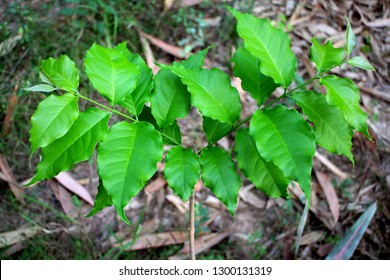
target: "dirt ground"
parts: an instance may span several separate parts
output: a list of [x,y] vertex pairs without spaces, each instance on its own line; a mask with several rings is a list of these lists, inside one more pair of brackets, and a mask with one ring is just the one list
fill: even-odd
[[[227,14],[222,1],[144,1],[142,5],[133,0],[120,7],[121,1],[105,1],[104,9],[98,6],[95,14],[79,14],[73,1],[58,6],[51,1],[35,0],[28,4],[24,1],[6,1],[0,5],[0,55],[0,126],[0,250],[2,259],[182,259],[188,257],[187,233],[188,223],[188,205],[173,194],[162,175],[163,164],[141,192],[126,207],[127,216],[135,223],[131,227],[121,222],[113,208],[107,208],[93,217],[84,217],[91,210],[91,199],[96,196],[98,181],[95,158],[78,165],[68,173],[56,179],[44,181],[30,188],[22,190],[17,186],[34,175],[39,156],[29,156],[29,118],[44,95],[31,96],[19,89],[38,82],[38,60],[65,53],[81,64],[85,51],[93,41],[117,43],[130,38],[130,47],[152,61],[168,63],[182,58],[183,53],[200,50],[210,45],[214,45],[207,57],[206,67],[218,67],[230,74],[234,84],[230,60],[238,40],[234,30],[234,21]],[[366,209],[376,201],[377,210],[354,254],[353,259],[390,259],[390,42],[390,0],[384,0],[308,0],[304,1],[286,0],[239,1],[225,1],[243,11],[250,12],[259,17],[268,18],[287,31],[292,39],[292,48],[298,59],[298,75],[305,80],[314,76],[316,71],[308,56],[312,37],[331,40],[337,48],[345,45],[346,15],[357,37],[357,45],[353,54],[363,56],[376,68],[374,73],[347,66],[333,70],[334,74],[352,79],[360,89],[362,109],[369,115],[368,124],[372,142],[356,132],[353,138],[354,167],[346,158],[330,154],[319,148],[314,159],[312,179],[312,201],[298,254],[294,253],[298,227],[304,208],[301,191],[293,184],[289,188],[291,199],[270,199],[244,178],[235,218],[231,217],[226,209],[210,191],[200,183],[196,187],[196,248],[200,259],[324,259]],[[193,109],[187,118],[179,121],[184,143],[189,146],[206,144],[199,113]],[[116,36],[109,37],[98,23],[115,19],[116,14],[119,22]],[[254,101],[245,93],[241,96],[245,115],[254,111]],[[218,143],[226,149],[234,148],[234,141],[227,136]],[[85,92],[95,93],[84,77],[81,86]],[[37,30],[45,26],[53,31]],[[112,7],[117,13],[111,13],[107,7]],[[138,33],[136,27],[146,33]]]

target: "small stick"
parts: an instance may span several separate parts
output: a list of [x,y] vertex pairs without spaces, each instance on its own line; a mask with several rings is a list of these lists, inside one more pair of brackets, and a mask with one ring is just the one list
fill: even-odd
[[189,246],[190,258],[191,260],[195,260],[195,225],[194,212],[195,190],[194,190],[190,198],[189,217]]

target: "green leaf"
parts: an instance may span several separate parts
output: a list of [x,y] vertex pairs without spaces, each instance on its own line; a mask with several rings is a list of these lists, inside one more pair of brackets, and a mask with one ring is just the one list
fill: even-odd
[[234,75],[242,80],[242,85],[243,89],[249,92],[252,97],[256,100],[259,106],[263,104],[266,100],[275,90],[279,85],[274,82],[272,78],[269,77],[262,74],[259,67],[260,63],[260,59],[257,58],[243,48],[239,48],[235,53],[231,61],[234,62],[234,67],[233,71]]
[[98,92],[108,100],[112,106],[121,102],[135,90],[140,73],[138,65],[129,62],[125,54],[121,51],[117,49],[109,49],[101,46],[94,43],[91,48],[87,52],[86,57],[84,62],[85,66],[85,71],[89,79]]
[[225,135],[232,130],[233,126],[227,123],[224,123],[205,116],[203,116],[203,129],[206,135],[207,141],[210,143],[214,143],[220,139]]
[[356,57],[354,57],[348,60],[347,63],[352,66],[360,68],[366,70],[371,71],[375,71],[375,69],[364,57],[358,56]]
[[27,91],[40,92],[51,92],[56,90],[58,88],[51,86],[53,85],[45,84],[40,84],[30,87],[21,89]]
[[182,140],[181,135],[180,127],[178,125],[176,120],[175,122],[168,126],[162,129],[159,130],[166,134],[162,137],[164,144],[171,145],[180,145]]
[[377,210],[377,204],[376,202],[371,205],[365,211],[353,225],[353,226],[346,231],[345,235],[333,248],[329,254],[326,258],[326,260],[349,260],[352,256],[369,225]]
[[100,178],[98,188],[98,192],[95,199],[93,207],[90,212],[86,215],[86,217],[90,217],[94,215],[108,206],[112,206],[112,199],[107,192],[104,187]]
[[356,39],[355,34],[354,34],[349,21],[348,17],[346,17],[347,22],[346,39],[346,56],[348,57],[352,52],[356,44]]
[[322,94],[317,94],[311,91],[296,93],[292,95],[292,97],[302,109],[304,114],[308,117],[310,121],[314,123],[314,127],[313,131],[315,135],[317,143],[322,147],[333,153],[341,154],[346,156],[353,162],[353,156],[351,152],[352,145],[351,140],[354,132],[352,132],[340,111],[335,106],[327,104],[326,97]]
[[40,70],[41,71],[40,75],[43,82],[47,83],[67,91],[73,92],[77,92],[79,84],[79,75],[78,70],[74,62],[70,58],[65,55],[61,55],[58,59],[51,58],[41,61]]
[[202,115],[224,122],[232,124],[239,118],[241,107],[238,91],[230,85],[230,77],[225,73],[218,69],[206,69],[196,70],[186,69],[182,67],[171,67],[172,72],[179,76],[184,84],[187,85],[188,90],[191,94],[191,103],[199,109]]
[[269,20],[265,19],[260,19],[252,15],[241,13],[231,8],[228,8],[229,10],[238,21],[237,28],[238,35],[244,40],[244,46],[251,54],[260,59],[260,70],[263,74],[272,78],[278,84],[282,84],[286,89],[294,79],[297,66],[297,61],[295,56],[290,47],[290,39],[285,32],[272,26]]
[[130,123],[122,121],[112,126],[105,140],[100,143],[98,150],[98,165],[99,175],[107,192],[112,198],[113,203],[117,211],[124,222],[129,223],[124,211],[124,208],[128,203],[131,198],[138,194],[144,185],[153,175],[157,169],[157,162],[161,160],[163,152],[162,140],[161,137],[151,124],[144,122]]
[[175,62],[174,61],[173,66],[182,66],[187,69],[189,69],[200,70],[202,67],[206,56],[210,47],[207,48],[192,55],[187,59],[179,62]]
[[200,159],[203,183],[216,195],[227,208],[232,216],[234,216],[237,203],[237,198],[241,182],[240,178],[236,172],[235,165],[229,154],[221,148],[215,147],[210,147],[202,151]]
[[68,93],[61,96],[50,95],[39,104],[37,109],[34,113],[31,118],[30,142],[31,144],[31,153],[33,153],[40,147],[45,147],[53,142],[67,133],[79,115],[78,104],[78,98],[72,94]]
[[180,78],[169,70],[165,69],[161,69],[155,77],[155,87],[150,100],[152,113],[157,122],[158,125],[163,128],[172,124],[178,118],[184,118],[188,114],[191,104],[191,96],[186,87],[181,81]]
[[266,161],[272,161],[283,173],[286,177],[299,183],[308,200],[310,201],[312,159],[316,149],[316,142],[311,128],[308,124],[296,110],[289,110],[281,104],[272,109],[263,111],[258,110],[254,113],[250,125],[250,134],[255,141],[258,152]]
[[138,116],[140,115],[143,109],[145,103],[149,100],[152,90],[154,86],[153,79],[153,74],[151,69],[147,65],[140,55],[131,53],[126,47],[126,42],[120,44],[115,48],[123,53],[127,58],[130,63],[138,65],[140,74],[137,84],[136,88],[132,91],[130,95],[127,95],[123,101],[119,102],[119,104],[128,110],[132,114]]
[[320,79],[320,83],[326,87],[327,94],[326,96],[328,103],[337,107],[342,113],[344,117],[351,127],[356,130],[366,135],[370,140],[371,138],[368,132],[368,127],[366,122],[367,118],[366,113],[362,111],[359,104],[360,100],[359,89],[350,79],[346,78],[340,78],[336,76],[332,75]]
[[200,177],[200,168],[198,156],[190,149],[187,149],[179,146],[170,149],[166,156],[166,161],[164,169],[164,175],[169,185],[173,190],[176,195],[180,196],[183,201],[187,201],[191,195],[194,189],[195,184],[196,184]]
[[325,45],[321,45],[316,39],[317,38],[312,38],[312,45],[310,49],[310,60],[314,62],[319,73],[320,72],[327,72],[333,68],[340,65],[343,59],[344,53],[344,48],[334,48],[332,42],[328,41]]
[[89,159],[96,145],[99,141],[103,140],[107,133],[108,127],[109,113],[95,108],[89,108],[88,110],[79,114],[79,116],[70,129],[65,135],[42,149],[42,160],[38,165],[37,172],[29,184],[31,184],[44,179],[51,178],[63,171],[67,171],[71,169],[75,163]]
[[275,198],[281,196],[288,197],[287,188],[290,181],[289,179],[285,177],[278,167],[272,162],[268,162],[261,157],[257,150],[255,142],[249,134],[249,129],[240,129],[236,135],[236,142],[235,151],[237,155],[236,158],[240,169],[247,178],[259,189],[268,195]]

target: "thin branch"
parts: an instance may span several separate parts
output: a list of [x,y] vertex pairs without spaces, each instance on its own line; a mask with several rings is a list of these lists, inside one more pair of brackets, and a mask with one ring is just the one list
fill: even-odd
[[194,212],[195,212],[194,208],[195,194],[195,190],[194,190],[190,198],[189,217],[189,246],[190,258],[191,260],[195,260],[195,216]]

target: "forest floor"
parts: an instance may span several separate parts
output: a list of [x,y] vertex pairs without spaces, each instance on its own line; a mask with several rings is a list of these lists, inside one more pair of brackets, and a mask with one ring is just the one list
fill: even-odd
[[[294,252],[298,227],[304,208],[301,191],[292,184],[289,188],[291,199],[271,199],[255,188],[249,181],[243,180],[235,218],[231,217],[226,209],[210,191],[200,183],[196,186],[195,216],[197,259],[324,259],[368,207],[376,202],[377,210],[352,257],[354,259],[390,259],[390,4],[390,0],[356,0],[352,1],[324,0],[237,0],[233,1],[165,0],[142,1],[112,0],[99,1],[83,0],[53,1],[49,0],[15,1],[0,2],[0,254],[2,259],[182,259],[188,257],[188,205],[173,194],[162,175],[163,163],[159,167],[159,171],[126,208],[127,215],[134,223],[131,227],[121,222],[113,208],[107,208],[93,217],[86,217],[97,191],[98,180],[95,157],[52,180],[43,181],[29,188],[19,187],[33,176],[39,159],[37,155],[30,156],[29,136],[30,118],[44,94],[26,92],[21,89],[38,83],[39,60],[66,54],[76,62],[80,69],[86,51],[93,42],[108,46],[127,41],[131,51],[142,55],[150,62],[170,63],[212,45],[205,63],[207,68],[218,67],[231,75],[233,84],[239,85],[239,81],[233,77],[230,59],[239,41],[235,32],[235,20],[225,11],[224,2],[241,10],[270,20],[288,32],[292,40],[292,48],[298,59],[298,78],[308,79],[317,73],[308,55],[312,37],[329,40],[337,47],[345,46],[346,15],[357,37],[357,45],[353,54],[366,57],[375,68],[374,73],[347,66],[333,70],[338,76],[351,78],[360,89],[362,109],[368,114],[368,125],[373,142],[356,132],[353,138],[354,167],[346,157],[332,155],[319,148],[313,162],[312,199],[298,253]],[[179,121],[184,144],[200,146],[206,144],[197,110],[192,110],[188,118]],[[244,111],[253,112],[255,104],[243,90],[240,95]],[[97,95],[83,74],[80,80],[80,90],[91,96]],[[234,147],[232,139],[225,137],[218,144],[227,149]]]

